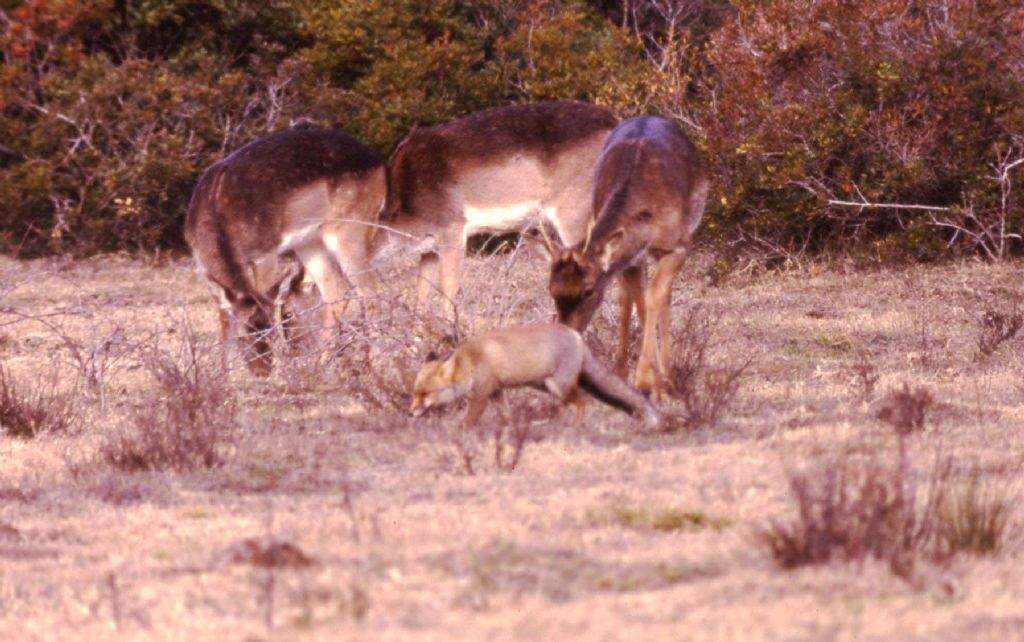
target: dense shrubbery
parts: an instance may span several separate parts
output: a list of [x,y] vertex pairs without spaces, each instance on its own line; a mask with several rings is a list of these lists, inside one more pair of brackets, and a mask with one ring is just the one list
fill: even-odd
[[[944,253],[958,226],[954,250],[1005,254],[1013,245],[996,246],[987,232],[1018,229],[1022,213],[1010,182],[992,179],[1024,153],[1024,11],[1012,0],[920,2],[903,1],[695,0],[346,0],[146,0],[0,0],[0,250],[27,254],[181,247],[180,224],[194,183],[205,166],[253,138],[301,121],[341,127],[385,153],[413,124],[438,122],[496,104],[570,97],[608,104],[623,116],[657,111],[682,121],[704,148],[715,178],[716,199],[708,214],[707,237],[785,252],[854,249],[888,257],[932,258]],[[865,200],[954,207],[948,211],[865,209],[828,203]]]
[[[884,258],[933,258],[944,251],[954,229],[935,226],[935,221],[961,224],[958,249],[979,250],[970,234],[1006,215],[1010,227],[1018,229],[1023,215],[1017,202],[1002,203],[1000,186],[993,176],[1024,151],[1024,8],[1011,0],[920,2],[886,0],[737,2],[737,14],[716,33],[707,51],[712,72],[705,81],[705,141],[718,185],[721,208],[714,231],[729,238],[738,234],[782,253],[801,247],[816,250],[855,246],[875,251]],[[834,201],[954,206],[950,212],[837,205]]]

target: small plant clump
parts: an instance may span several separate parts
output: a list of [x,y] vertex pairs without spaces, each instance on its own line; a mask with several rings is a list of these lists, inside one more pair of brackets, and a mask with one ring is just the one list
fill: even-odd
[[876,414],[878,418],[891,425],[898,435],[904,435],[923,430],[927,411],[932,405],[934,400],[930,392],[922,386],[911,391],[908,384],[904,383],[902,389],[890,393],[885,399]]
[[963,551],[979,554],[992,554],[1002,549],[1005,542],[1009,515],[1015,498],[997,485],[983,481],[979,470],[971,470],[964,479],[950,488],[939,508],[939,536],[950,552]]
[[772,556],[784,568],[825,563],[832,560],[857,561],[869,556],[888,562],[895,573],[906,576],[912,571],[916,554],[932,537],[934,526],[934,498],[929,498],[923,514],[917,506],[916,497],[907,495],[898,465],[894,466],[877,457],[860,460],[846,451],[820,462],[806,471],[790,471],[789,488],[797,507],[797,517],[789,522],[774,522],[759,534]]
[[44,434],[65,433],[75,424],[77,414],[70,394],[60,393],[38,381],[32,385],[27,386],[16,383],[7,367],[0,366],[0,432],[12,437],[28,439]]
[[177,359],[166,353],[154,350],[144,362],[157,384],[156,388],[136,411],[130,429],[111,436],[101,449],[101,454],[107,463],[119,470],[188,470],[214,467],[223,463],[222,448],[233,441],[237,433],[236,404],[224,371],[211,363],[211,350],[202,350],[193,334],[187,332],[182,355]]
[[879,453],[871,447],[867,456],[858,455],[847,449],[841,450],[805,470],[788,472],[790,493],[797,507],[797,517],[789,522],[776,521],[758,533],[775,560],[785,568],[824,563],[832,560],[857,561],[869,556],[888,562],[895,575],[913,579],[919,559],[941,562],[961,552],[987,554],[1000,550],[1006,538],[1010,498],[1006,488],[982,483],[977,469],[962,474],[949,457],[938,459],[920,493],[908,444],[909,435],[924,428],[925,413],[934,400],[925,387],[912,390],[906,385],[889,395],[876,415],[893,427],[899,445],[894,454]]
[[1024,324],[1024,314],[1016,304],[1009,310],[1004,310],[990,301],[985,303],[983,312],[980,319],[980,330],[977,339],[977,360],[993,354],[1001,344],[1014,338]]
[[753,358],[749,358],[741,363],[714,368],[708,366],[710,351],[714,348],[715,329],[719,319],[706,313],[700,305],[695,305],[684,315],[679,329],[673,333],[673,351],[675,359],[669,372],[674,394],[681,402],[684,408],[683,423],[688,428],[715,425],[735,400],[740,388],[743,376],[753,362]]

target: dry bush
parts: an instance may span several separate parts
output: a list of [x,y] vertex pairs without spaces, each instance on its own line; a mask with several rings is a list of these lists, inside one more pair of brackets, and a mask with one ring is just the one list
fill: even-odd
[[[522,462],[528,442],[536,435],[538,426],[550,422],[556,413],[553,400],[545,394],[531,391],[508,391],[504,393],[506,401],[511,399],[499,416],[487,415],[476,429],[467,430],[462,427],[463,403],[442,408],[433,417],[417,419],[418,423],[429,429],[432,437],[439,440],[441,447],[437,454],[438,464],[445,470],[467,475],[474,475],[481,470],[491,470],[499,472],[512,472]],[[445,414],[444,418],[439,417],[440,412]]]
[[187,324],[180,352],[176,356],[155,348],[142,360],[156,385],[135,411],[130,429],[111,435],[101,449],[101,455],[108,464],[120,470],[185,470],[214,467],[223,463],[223,448],[231,444],[237,434],[236,401],[214,347],[202,345]]
[[883,401],[876,414],[877,417],[891,425],[897,434],[904,436],[923,429],[927,411],[933,405],[933,398],[930,392],[924,387],[918,387],[912,391],[907,383],[904,383],[902,389],[890,392]]
[[976,361],[992,355],[1002,343],[1014,338],[1024,324],[1024,313],[1020,310],[1019,302],[1014,302],[1008,306],[989,300],[983,303],[983,312],[979,320],[980,329],[977,339],[977,348]]
[[363,318],[340,322],[334,343],[328,350],[326,362],[337,378],[340,390],[357,398],[374,411],[406,412],[415,376],[428,352],[432,350],[442,351],[455,346],[460,335],[458,327],[433,316],[418,313],[396,299],[381,297],[375,304],[379,310],[388,310],[387,314],[368,315]]
[[789,488],[798,510],[797,518],[788,522],[776,521],[758,534],[776,560],[785,568],[824,563],[834,559],[857,561],[869,556],[888,562],[894,573],[906,577],[913,572],[918,555],[935,540],[938,503],[936,493],[942,485],[932,486],[921,504],[912,488],[907,488],[904,467],[878,456],[859,457],[849,452],[840,452],[819,462],[808,471],[789,471]]
[[40,379],[28,384],[16,382],[7,368],[0,365],[0,432],[8,436],[28,439],[43,434],[65,434],[77,423],[78,411],[74,403],[74,394],[58,392],[53,382],[47,383]]
[[670,377],[674,395],[680,400],[684,407],[683,425],[688,428],[715,425],[728,409],[738,394],[744,375],[753,362],[752,356],[740,363],[713,368],[709,366],[710,354],[715,347],[716,331],[720,318],[707,314],[699,304],[690,308],[682,317],[682,323],[672,334],[674,361],[671,366]]
[[904,390],[892,395],[890,401],[897,409],[889,420],[898,435],[898,450],[888,456],[871,447],[858,449],[861,454],[847,448],[825,457],[807,469],[788,472],[789,489],[797,508],[797,517],[789,521],[775,521],[757,533],[781,567],[788,568],[834,560],[857,561],[869,556],[887,562],[894,574],[913,580],[919,561],[942,562],[961,552],[988,554],[1000,550],[1006,540],[1009,511],[1012,504],[1011,494],[1005,486],[981,483],[978,467],[960,472],[951,457],[937,458],[920,493],[917,478],[909,465],[912,458],[906,443],[909,432],[923,425],[923,408],[932,402],[929,394],[922,389],[909,394],[905,385]]

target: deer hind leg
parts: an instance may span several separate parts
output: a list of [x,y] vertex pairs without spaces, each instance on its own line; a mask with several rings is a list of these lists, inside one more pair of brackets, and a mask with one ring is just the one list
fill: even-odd
[[323,244],[343,273],[354,287],[356,294],[363,303],[362,310],[367,313],[376,306],[371,303],[378,290],[377,280],[370,266],[369,235],[371,227],[355,224],[326,228],[322,236]]
[[621,377],[625,377],[627,367],[629,340],[632,311],[635,306],[641,328],[644,327],[645,312],[644,299],[645,273],[642,266],[633,266],[625,270],[620,277],[620,284],[621,288],[620,303],[619,345],[616,357],[616,373]]
[[670,320],[669,310],[672,284],[681,269],[686,257],[685,251],[677,251],[665,255],[657,260],[654,275],[646,294],[646,314],[641,352],[636,373],[636,387],[646,394],[650,394],[655,401],[661,401],[666,397],[668,369],[667,363],[668,339]]
[[234,346],[237,339],[237,323],[233,313],[231,307],[226,298],[223,291],[218,291],[217,295],[219,300],[218,313],[222,347],[222,362],[225,369],[229,369]]
[[435,253],[432,252],[421,255],[416,284],[416,296],[417,306],[421,308],[425,307],[432,291],[439,289],[439,273],[440,257]]
[[321,329],[321,335],[325,342],[331,338],[331,331],[337,321],[341,320],[347,303],[346,296],[348,287],[332,257],[321,244],[300,247],[296,252],[305,269],[319,289],[323,303]]
[[442,309],[448,319],[455,320],[456,308],[455,304],[460,284],[465,253],[465,246],[460,240],[443,245],[439,249],[440,271],[440,287],[442,298]]

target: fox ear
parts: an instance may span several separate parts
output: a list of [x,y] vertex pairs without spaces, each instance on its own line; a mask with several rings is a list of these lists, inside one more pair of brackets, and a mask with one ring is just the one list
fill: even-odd
[[436,352],[432,351],[430,351],[426,357],[426,362],[434,362],[438,360],[439,358]]
[[443,381],[451,381],[454,379],[455,371],[455,365],[454,360],[450,360],[443,363],[440,369],[439,376]]

